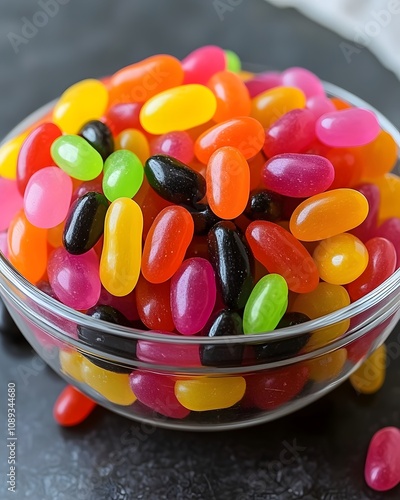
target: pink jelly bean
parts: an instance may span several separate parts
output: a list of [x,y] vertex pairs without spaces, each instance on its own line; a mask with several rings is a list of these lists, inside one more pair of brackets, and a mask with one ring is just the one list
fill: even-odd
[[27,185],[24,196],[24,207],[26,216],[29,222],[33,225],[40,228],[51,228],[60,224],[67,216],[71,200],[73,186],[72,179],[63,171],[57,167],[46,167],[33,174]]
[[8,258],[8,252],[7,235],[7,231],[2,231],[4,232],[0,232],[0,252],[2,252],[5,257]]
[[351,108],[332,112],[321,116],[318,120],[316,126],[316,131],[317,137],[322,143],[332,147],[353,147],[365,145],[373,141],[379,134],[381,129],[376,116],[373,112],[365,109],[357,108]]
[[400,430],[394,427],[386,427],[378,431],[373,437],[370,443],[367,455],[364,473],[365,479],[369,487],[377,491],[386,491],[395,487],[400,481]]
[[292,87],[296,87],[302,90],[308,99],[316,95],[325,95],[325,93],[322,82],[315,74],[308,70],[304,68],[298,67],[292,67],[284,71],[281,76],[282,80],[282,85]]
[[226,69],[226,56],[224,50],[219,47],[210,45],[199,48],[190,53],[187,57],[182,60],[182,65],[185,75],[184,80],[184,84],[189,84],[196,83],[206,85],[211,77],[218,72]]
[[[171,344],[140,340],[137,344],[136,356],[139,360],[148,363],[152,363],[158,365],[163,365],[181,367],[200,367],[201,365],[199,349],[199,345],[183,344]],[[169,335],[171,333],[163,332],[163,334]]]
[[171,280],[171,308],[173,320],[176,328],[179,332],[185,335],[192,335],[201,331],[206,324],[213,310],[216,300],[216,284],[214,271],[210,262],[205,259],[196,257],[185,260]]
[[324,95],[317,95],[310,97],[307,101],[306,105],[306,109],[309,109],[313,113],[316,118],[318,118],[324,114],[332,112],[336,110],[334,103],[328,98]]
[[139,117],[142,106],[142,103],[120,103],[110,107],[104,118],[104,121],[109,127],[115,137],[121,132],[126,129],[134,128],[143,131],[141,126]]
[[350,231],[351,233],[364,242],[376,235],[378,220],[378,215],[380,203],[380,193],[379,189],[375,184],[363,183],[354,188],[365,196],[368,202],[369,210],[367,217],[359,226]]
[[170,418],[181,419],[187,417],[190,411],[183,407],[176,398],[174,390],[175,386],[175,378],[167,376],[139,370],[134,372],[130,376],[130,385],[133,392],[139,401],[144,405],[161,414]]
[[131,321],[135,321],[139,319],[139,316],[137,311],[135,291],[125,296],[119,297],[115,296],[110,293],[104,288],[102,288],[99,300],[97,305],[106,305],[110,306],[114,308],[123,314],[127,319]]
[[400,218],[393,217],[385,220],[374,232],[374,236],[379,237],[385,238],[391,242],[394,246],[396,250],[397,260],[396,268],[400,268]]
[[97,304],[101,291],[101,285],[99,275],[99,261],[94,249],[82,255],[71,255],[61,246],[50,255],[48,265],[48,273],[50,285],[58,298],[64,304],[77,310],[85,310],[90,308]]
[[265,185],[268,189],[283,195],[296,198],[305,198],[322,192],[329,188],[333,181],[334,177],[334,168],[330,161],[323,157],[315,155],[301,154],[293,154],[289,153],[275,156],[268,161],[263,168],[262,173],[262,178]]
[[23,199],[18,189],[16,181],[0,177],[0,198],[1,202],[0,217],[0,231],[7,229],[11,221],[19,210],[23,207]]
[[188,164],[192,162],[194,158],[194,144],[192,139],[188,133],[184,131],[178,131],[172,132],[160,136],[153,141],[151,145],[151,155],[167,155],[177,159],[183,163]]
[[281,73],[275,72],[270,71],[268,72],[258,74],[253,78],[245,82],[245,84],[249,92],[251,99],[266,91],[278,86],[282,85]]
[[299,153],[306,149],[315,139],[315,125],[316,119],[314,115],[310,110],[304,109],[295,109],[283,115],[282,117],[272,124],[270,128],[266,130],[266,135],[263,150],[267,157],[271,158],[273,156],[284,153]]

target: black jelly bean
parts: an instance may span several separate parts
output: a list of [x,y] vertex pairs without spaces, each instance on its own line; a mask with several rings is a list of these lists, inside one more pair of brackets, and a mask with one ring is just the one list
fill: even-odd
[[283,205],[284,199],[280,194],[267,190],[251,192],[248,204],[245,211],[245,215],[252,220],[264,220],[273,222],[281,220],[283,215]]
[[214,226],[208,233],[208,248],[210,259],[216,273],[217,283],[223,300],[228,309],[239,310],[243,309],[245,305],[253,287],[253,280],[251,269],[250,252],[242,236],[237,229],[234,223],[229,221],[221,221]]
[[194,222],[194,233],[199,236],[206,235],[211,228],[218,222],[221,220],[220,218],[215,215],[207,204],[197,204],[195,208],[187,206],[186,207],[191,214]]
[[95,192],[88,192],[74,202],[69,211],[66,221],[63,234],[63,243],[66,250],[71,254],[78,255],[85,253],[94,247],[103,234],[104,228],[104,222],[109,203],[107,199],[103,194]]
[[205,196],[206,190],[206,183],[204,178],[198,173],[175,158],[165,155],[156,155],[149,158],[146,162],[144,168],[145,174],[150,185],[161,197],[175,204],[186,204],[195,207],[196,202],[200,201]]
[[[253,345],[257,361],[269,361],[283,359],[295,355],[305,346],[309,339],[311,334],[307,333],[304,333],[299,336],[284,340],[263,344]],[[284,328],[300,324],[311,320],[307,315],[297,312],[289,312],[284,315],[277,326],[277,329]]]
[[[78,335],[79,339],[89,346],[99,349],[104,353],[112,354],[116,356],[127,357],[131,359],[136,359],[136,349],[137,341],[133,339],[118,337],[100,331],[94,328],[90,328],[78,325]],[[123,326],[132,326],[128,319],[121,313],[113,307],[105,305],[97,305],[87,311],[87,315],[96,319]],[[133,370],[116,365],[113,363],[101,360],[95,357],[82,352],[92,363],[104,369],[118,373],[129,373]]]
[[79,135],[85,139],[95,150],[97,150],[105,161],[114,151],[114,140],[111,131],[107,125],[102,122],[97,120],[92,120],[94,121],[90,121],[83,126],[79,132]]
[[[200,345],[200,357],[202,365],[206,366],[227,367],[240,366],[242,362],[244,348],[244,344],[226,343],[224,344],[210,344]],[[243,335],[242,319],[238,313],[227,309],[219,312],[214,316],[210,320],[202,333],[210,338],[234,335]]]

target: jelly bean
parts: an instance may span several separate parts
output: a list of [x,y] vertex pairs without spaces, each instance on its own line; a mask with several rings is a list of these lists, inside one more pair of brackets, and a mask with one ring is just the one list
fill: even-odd
[[175,385],[175,381],[173,377],[145,371],[137,370],[130,375],[130,384],[138,399],[141,403],[164,416],[177,419],[182,419],[188,416],[190,411],[182,406],[176,397],[174,391]]
[[79,136],[69,135],[64,135],[54,141],[51,147],[51,154],[53,159],[59,167],[72,177],[79,180],[86,181],[94,179],[100,174],[103,168],[103,161],[101,156],[86,140]]
[[[248,164],[242,153],[238,149],[227,146],[219,149],[210,157],[206,174],[207,197],[210,207],[214,214],[223,219],[233,219],[239,216],[246,208],[250,190],[250,173]],[[231,193],[235,193],[234,197]]]
[[193,84],[189,84],[167,90],[154,96],[145,103],[140,112],[140,120],[141,124],[146,131],[152,134],[163,134],[174,131],[184,131],[207,122],[213,117],[216,110],[217,104],[216,98],[212,91],[203,85]]
[[116,309],[125,316],[128,320],[132,322],[138,320],[139,316],[136,305],[136,299],[135,290],[129,294],[125,296],[121,297],[117,297],[111,294],[104,288],[102,288],[99,300],[97,305],[107,305],[112,307]]
[[100,174],[98,177],[90,181],[83,182],[79,181],[80,184],[75,188],[72,198],[72,203],[76,201],[79,198],[85,195],[90,192],[95,192],[103,194],[102,187],[102,182],[103,174]]
[[251,111],[251,100],[247,88],[239,76],[229,71],[222,71],[212,76],[207,85],[214,93],[217,99],[217,108],[213,118],[214,121],[218,123],[240,116],[249,116]]
[[194,224],[194,233],[197,235],[206,235],[211,228],[218,222],[220,221],[220,218],[215,215],[210,208],[210,206],[205,204],[196,204],[196,208],[187,207],[192,216]]
[[381,130],[375,140],[359,149],[362,157],[363,169],[363,176],[367,178],[370,177],[376,177],[390,172],[394,167],[398,159],[398,146],[392,136],[388,132]]
[[263,150],[268,158],[284,153],[298,153],[304,151],[315,139],[315,117],[313,113],[307,109],[295,109],[285,114],[271,125],[266,131],[266,135]]
[[174,158],[185,164],[188,164],[192,162],[194,158],[194,144],[192,139],[188,133],[184,131],[179,131],[175,132],[171,132],[163,135],[155,139],[151,146],[151,155],[166,155]]
[[174,324],[171,311],[170,300],[170,280],[160,284],[153,284],[148,282],[141,276],[135,289],[138,312],[141,321],[151,330],[174,331]]
[[177,330],[184,335],[192,335],[201,331],[207,323],[214,308],[216,300],[216,288],[214,271],[211,265],[207,260],[200,258],[192,258],[185,260],[172,278],[171,283],[171,307],[174,324]]
[[[118,337],[112,334],[108,334],[100,331],[95,328],[79,325],[78,328],[78,337],[83,344],[99,349],[105,353],[131,359],[136,359],[136,346],[137,342],[135,339],[124,337]],[[85,313],[96,320],[101,320],[109,323],[126,327],[131,325],[125,316],[113,307],[105,305],[97,305],[89,310]],[[84,356],[88,358],[95,365],[110,371],[118,373],[130,373],[131,369],[120,366],[114,362],[108,362],[89,355],[83,352]]]
[[108,102],[108,90],[100,80],[88,79],[77,83],[68,88],[62,95],[53,109],[52,121],[66,134],[77,134],[83,125],[91,120],[98,120],[102,116],[106,109]]
[[370,355],[367,359],[350,377],[350,383],[357,392],[364,394],[372,394],[378,391],[383,385],[385,380],[386,366],[386,346],[383,344]]
[[337,97],[333,97],[329,99],[331,100],[331,101],[334,105],[337,111],[341,110],[348,109],[352,107],[352,105],[346,101]]
[[225,305],[234,310],[239,310],[243,309],[250,295],[253,286],[253,282],[250,259],[250,252],[233,222],[222,221],[216,224],[210,231],[207,237],[210,259],[216,274],[217,284]]
[[199,174],[179,161],[171,157],[162,155],[157,155],[149,158],[145,164],[144,171],[148,181],[152,188],[161,196],[172,203],[177,204],[187,204],[192,205],[201,200],[206,195],[206,184],[204,178]]
[[313,255],[321,279],[329,283],[340,285],[351,283],[362,275],[367,267],[369,258],[368,251],[364,244],[357,238],[353,235],[348,233],[342,233],[326,239],[320,242],[315,249]]
[[[202,365],[207,366],[225,367],[240,366],[243,358],[244,344],[235,344],[231,342],[224,344],[200,344],[200,357]],[[242,320],[238,313],[227,309],[223,309],[211,317],[203,332],[210,338],[214,338],[235,335],[243,335]]]
[[252,109],[251,116],[259,121],[264,128],[268,128],[275,122],[285,114],[291,110],[304,108],[306,104],[306,95],[298,88],[279,86],[266,91],[253,98],[252,103]]
[[[270,361],[274,361],[290,357],[298,353],[307,343],[310,337],[310,334],[306,333],[298,336],[287,339],[274,342],[270,341],[264,344],[254,344],[254,349],[257,361],[263,362]],[[277,329],[290,327],[304,323],[310,320],[308,316],[302,313],[294,312],[286,312],[277,325]]]
[[[316,195],[328,189],[334,178],[334,168],[330,161],[320,156],[304,154],[287,153],[272,157],[266,164],[262,172],[263,182],[267,188],[280,194],[292,197],[300,198],[304,198]],[[294,178],[297,182],[292,182]]]
[[0,197],[1,201],[0,222],[0,232],[8,228],[11,221],[15,216],[18,211],[23,207],[23,199],[18,189],[17,184],[15,180],[8,179],[0,177]]
[[143,132],[140,122],[140,112],[142,107],[142,103],[136,102],[127,102],[125,103],[115,104],[108,109],[104,117],[105,122],[111,130],[115,137],[123,131],[127,129],[137,129]]
[[316,126],[316,133],[319,140],[324,144],[334,147],[350,147],[361,146],[369,143],[376,139],[380,132],[380,125],[374,113],[368,110],[359,108],[352,108],[343,110],[331,112],[321,116],[318,120]]
[[27,136],[20,149],[18,157],[17,170],[17,183],[19,191],[23,195],[28,182],[32,175],[39,170],[45,167],[51,166],[53,162],[50,151],[50,147],[55,140],[62,135],[61,129],[52,123],[43,123],[37,127]]
[[306,109],[310,110],[314,115],[316,119],[327,113],[332,112],[336,110],[334,103],[328,98],[325,95],[319,94],[311,97],[307,99]]
[[226,53],[219,47],[210,45],[196,49],[183,59],[182,64],[185,76],[184,81],[185,84],[192,84],[194,83],[206,85],[210,78],[216,73],[225,70],[227,65]]
[[172,56],[163,54],[153,56],[126,67],[120,70],[113,75],[110,81],[110,105],[122,103],[143,103],[150,99],[154,96],[168,89],[181,85],[183,81],[184,73],[180,62]]
[[47,261],[47,230],[33,226],[28,220],[22,209],[14,218],[10,224],[8,232],[8,257],[12,265],[29,281],[34,284],[40,280],[46,271]]
[[329,191],[325,193],[321,193],[311,197],[301,203],[294,211],[290,219],[290,230],[297,239],[304,241],[315,241],[325,239],[350,230],[362,223],[367,217],[369,208],[367,199],[359,192],[355,190],[343,188]]
[[226,64],[226,69],[234,73],[239,73],[241,70],[241,61],[238,55],[234,52],[230,50],[225,50]]
[[81,371],[81,367],[84,359],[82,355],[78,351],[72,350],[65,350],[59,349],[59,361],[62,372],[69,377],[78,382],[83,382]]
[[26,188],[24,198],[24,207],[26,216],[30,223],[37,227],[44,228],[49,228],[54,227],[61,223],[65,218],[69,209],[73,187],[71,179],[67,174],[57,167],[46,167],[34,173],[31,177]]
[[400,217],[400,206],[398,202],[400,198],[400,178],[394,174],[389,173],[379,177],[373,178],[371,181],[379,188],[381,201],[378,216],[378,220],[382,222],[389,218],[396,217]]
[[385,427],[374,434],[369,446],[365,466],[364,474],[365,480],[369,487],[377,491],[386,491],[395,487],[400,481],[400,429],[393,427]]
[[179,268],[183,261],[186,251],[193,236],[194,228],[193,220],[190,214],[185,208],[177,206],[170,206],[161,211],[154,221],[147,236],[143,250],[142,265],[142,273],[146,280],[152,283],[163,283],[172,277]]
[[309,371],[306,366],[300,364],[296,364],[284,368],[269,370],[246,377],[247,385],[246,395],[244,400],[245,406],[254,406],[263,410],[269,411],[279,407],[292,400],[300,394],[308,380]]
[[84,357],[82,364],[82,375],[84,383],[101,395],[107,400],[112,403],[123,406],[131,406],[137,399],[130,387],[128,374],[117,373],[105,370],[97,366]]
[[243,398],[246,388],[246,380],[242,377],[239,376],[235,377],[201,377],[190,380],[180,380],[175,383],[175,394],[179,402],[186,408],[193,411],[206,411],[222,409],[231,407],[237,403]]
[[282,219],[283,211],[283,200],[282,196],[272,191],[262,190],[250,193],[249,201],[244,214],[251,220],[265,220],[273,222]]
[[245,84],[249,92],[251,98],[256,97],[262,93],[271,89],[282,85],[281,74],[277,72],[270,71],[256,75],[256,76],[245,81]]
[[373,290],[391,276],[396,269],[397,259],[396,250],[393,244],[384,238],[376,237],[366,241],[365,246],[369,255],[369,261],[365,270],[358,278],[348,285],[347,289],[351,298],[352,302],[357,300]]
[[246,82],[246,81],[251,79],[255,77],[255,74],[251,72],[242,70],[238,73],[242,81]]
[[335,173],[335,177],[330,187],[331,191],[333,189],[356,186],[360,182],[363,171],[363,161],[358,148],[332,148],[323,154],[333,165]]
[[115,150],[128,150],[135,154],[140,160],[143,165],[150,156],[150,148],[148,140],[144,134],[140,130],[134,129],[126,129],[117,136],[115,140]]
[[99,299],[101,288],[98,269],[99,264],[97,256],[93,249],[83,255],[71,255],[62,247],[57,249],[50,255],[47,269],[51,286],[61,302],[68,306],[78,310],[84,310],[93,307]]
[[103,160],[105,160],[113,153],[114,149],[114,140],[111,131],[107,125],[100,121],[96,120],[93,120],[88,122],[80,129],[79,134],[82,137],[102,156]]
[[58,224],[58,225],[48,229],[47,238],[48,244],[53,247],[53,249],[57,248],[63,245],[63,234],[65,226],[65,220]]
[[341,374],[347,359],[347,352],[345,348],[343,348],[319,357],[305,363],[310,370],[309,375],[310,380],[312,380],[318,383],[323,383],[336,378]]
[[7,260],[8,258],[8,253],[7,236],[7,232],[5,231],[1,232],[0,233],[0,251],[4,256]]
[[67,386],[58,397],[55,403],[53,411],[53,415],[56,422],[62,426],[66,427],[78,425],[88,417],[96,407],[96,403],[83,394],[72,386]]
[[263,153],[259,152],[257,155],[250,159],[248,161],[250,172],[250,187],[252,191],[260,187],[261,183],[261,172],[265,164],[266,159]]
[[107,159],[104,165],[103,191],[108,200],[112,202],[120,198],[133,198],[140,188],[144,177],[143,167],[139,158],[133,152],[126,150],[120,150],[111,154]]
[[254,221],[248,227],[246,231],[246,238],[254,256],[258,260],[267,268],[270,273],[280,274],[286,281],[289,289],[297,293],[305,293],[310,292],[316,288],[319,282],[318,270],[312,258],[304,246],[288,231],[276,224],[268,221]]
[[246,159],[253,158],[261,149],[265,139],[265,133],[263,128],[260,123],[250,117],[237,117],[218,124],[209,129],[199,136],[195,143],[195,152],[196,156],[202,163],[207,164],[212,154],[222,147],[227,146],[235,147],[243,154]]
[[325,95],[325,93],[322,82],[315,74],[304,68],[298,67],[287,68],[281,75],[282,85],[292,87],[296,87],[302,90],[308,99],[309,98],[318,95]]
[[17,175],[17,165],[19,152],[28,134],[24,133],[8,141],[0,146],[0,176],[4,178],[14,180]]
[[[139,340],[137,347],[137,357],[140,361],[157,365],[163,365],[180,367],[200,367],[201,365],[199,351],[199,346],[196,344],[179,344],[175,343],[171,344],[149,341]],[[163,332],[165,334],[169,333]]]
[[275,329],[282,317],[286,311],[288,303],[288,287],[284,278],[277,274],[270,274],[261,278],[252,291],[244,309],[243,324],[243,329],[245,334],[263,333]]
[[105,217],[109,204],[105,196],[100,193],[94,192],[88,192],[74,202],[70,208],[65,224],[63,234],[63,243],[66,250],[71,254],[79,255],[88,252],[99,240],[103,234]]
[[100,264],[100,277],[102,285],[112,294],[116,296],[124,296],[129,294],[135,287],[139,278],[141,261],[143,221],[143,216],[140,208],[135,201],[127,198],[121,198],[114,201],[108,209],[105,220],[104,229],[104,241]]
[[389,218],[378,227],[374,232],[374,236],[384,238],[390,241],[394,245],[396,252],[397,261],[396,265],[396,269],[400,267],[400,218]]

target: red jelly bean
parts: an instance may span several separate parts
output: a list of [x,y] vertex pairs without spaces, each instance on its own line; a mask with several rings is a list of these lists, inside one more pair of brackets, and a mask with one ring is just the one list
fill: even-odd
[[201,47],[195,50],[182,60],[182,67],[184,71],[184,84],[191,84],[196,83],[206,85],[210,78],[216,73],[226,69],[226,56],[224,50],[219,47],[210,45]]
[[142,107],[142,103],[136,102],[124,103],[116,104],[109,108],[105,115],[104,120],[113,133],[114,137],[118,136],[123,130],[130,129],[138,129],[144,133],[144,129],[141,127],[140,120],[140,112]]
[[394,427],[386,427],[378,431],[373,437],[370,443],[366,460],[364,475],[367,483],[369,487],[377,491],[386,491],[395,487],[400,481],[400,430]]
[[314,261],[304,246],[288,231],[276,224],[268,221],[254,221],[248,227],[246,231],[246,238],[255,257],[271,273],[279,274],[284,277],[290,290],[299,293],[305,293],[310,292],[318,286],[319,280],[318,270]]
[[399,268],[400,266],[400,218],[393,217],[388,219],[379,226],[374,233],[374,236],[379,237],[385,238],[391,242],[394,246],[396,250],[397,258],[397,263],[396,267]]
[[96,407],[96,403],[83,394],[72,386],[67,386],[58,397],[54,406],[53,413],[54,418],[58,424],[65,427],[78,425],[86,419]]
[[333,164],[335,172],[335,176],[330,189],[353,187],[360,182],[362,176],[363,164],[358,148],[333,148],[321,153]]
[[141,320],[150,330],[173,331],[175,327],[172,317],[170,302],[170,280],[160,284],[149,283],[143,276],[141,276],[135,289],[138,313]]
[[376,235],[378,221],[378,217],[380,201],[380,192],[378,187],[374,184],[364,183],[354,188],[364,195],[368,201],[369,211],[365,220],[357,227],[351,230],[351,233],[364,242]]

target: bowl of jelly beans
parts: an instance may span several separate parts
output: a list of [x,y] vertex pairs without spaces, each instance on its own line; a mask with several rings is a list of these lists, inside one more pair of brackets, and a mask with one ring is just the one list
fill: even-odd
[[304,68],[254,74],[242,70],[238,56],[213,45],[197,49],[182,60],[163,53],[129,65],[103,80],[89,79],[74,84],[60,98],[32,115],[11,133],[0,146],[0,295],[20,330],[43,359],[70,384],[95,402],[129,418],[169,428],[200,430],[219,430],[257,424],[283,416],[313,402],[349,377],[384,341],[399,319],[400,273],[400,178],[397,174],[400,134],[385,117],[354,95],[321,80]]

